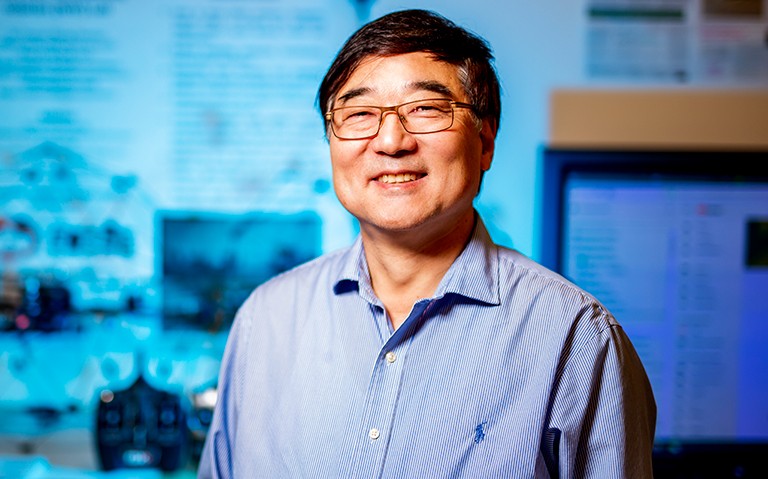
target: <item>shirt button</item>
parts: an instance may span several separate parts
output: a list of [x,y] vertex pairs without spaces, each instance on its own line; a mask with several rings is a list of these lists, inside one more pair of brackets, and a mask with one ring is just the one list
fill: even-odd
[[386,353],[385,358],[388,363],[393,363],[395,362],[397,357],[395,353],[391,351]]
[[368,435],[371,440],[375,440],[379,438],[380,436],[380,432],[379,430],[375,428],[371,428],[369,431]]

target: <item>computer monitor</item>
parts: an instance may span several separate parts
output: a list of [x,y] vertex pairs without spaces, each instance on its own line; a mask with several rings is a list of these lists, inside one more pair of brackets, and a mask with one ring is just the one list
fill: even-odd
[[165,329],[194,329],[214,331],[227,331],[238,308],[256,286],[276,275],[321,254],[321,221],[318,215],[311,213],[284,214],[270,213],[238,214],[173,210],[158,212],[157,258],[159,262],[163,323]]
[[768,151],[636,151],[542,149],[541,262],[595,295],[617,317],[635,346],[649,375],[658,407],[654,461],[657,477],[755,477],[768,471],[768,239]]

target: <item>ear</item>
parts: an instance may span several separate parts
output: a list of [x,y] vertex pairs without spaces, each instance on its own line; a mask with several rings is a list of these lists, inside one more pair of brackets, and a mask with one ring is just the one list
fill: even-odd
[[496,131],[489,119],[484,119],[482,123],[479,133],[481,141],[482,151],[481,167],[483,172],[490,169],[495,148],[495,143]]

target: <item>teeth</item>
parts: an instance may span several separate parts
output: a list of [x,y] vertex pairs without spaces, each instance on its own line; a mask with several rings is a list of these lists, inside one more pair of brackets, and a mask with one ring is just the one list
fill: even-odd
[[414,181],[418,178],[416,174],[385,174],[378,178],[378,181],[389,184],[400,183]]

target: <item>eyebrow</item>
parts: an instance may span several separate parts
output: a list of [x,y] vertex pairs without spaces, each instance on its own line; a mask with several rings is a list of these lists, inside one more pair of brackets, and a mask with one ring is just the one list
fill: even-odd
[[428,91],[447,96],[453,98],[454,94],[449,87],[440,82],[432,80],[421,81],[415,82],[409,85],[409,89],[419,91],[417,90],[421,90]]
[[[409,83],[406,87],[406,90],[411,91],[427,91],[439,94],[450,98],[454,98],[454,94],[449,87],[438,81],[432,80],[423,80]],[[339,96],[336,101],[337,103],[342,104],[354,98],[368,94],[374,91],[369,87],[361,87],[352,89]]]
[[359,87],[361,88],[356,88],[348,91],[342,95],[337,98],[336,103],[343,103],[356,97],[358,97],[371,92],[373,90],[368,87]]

